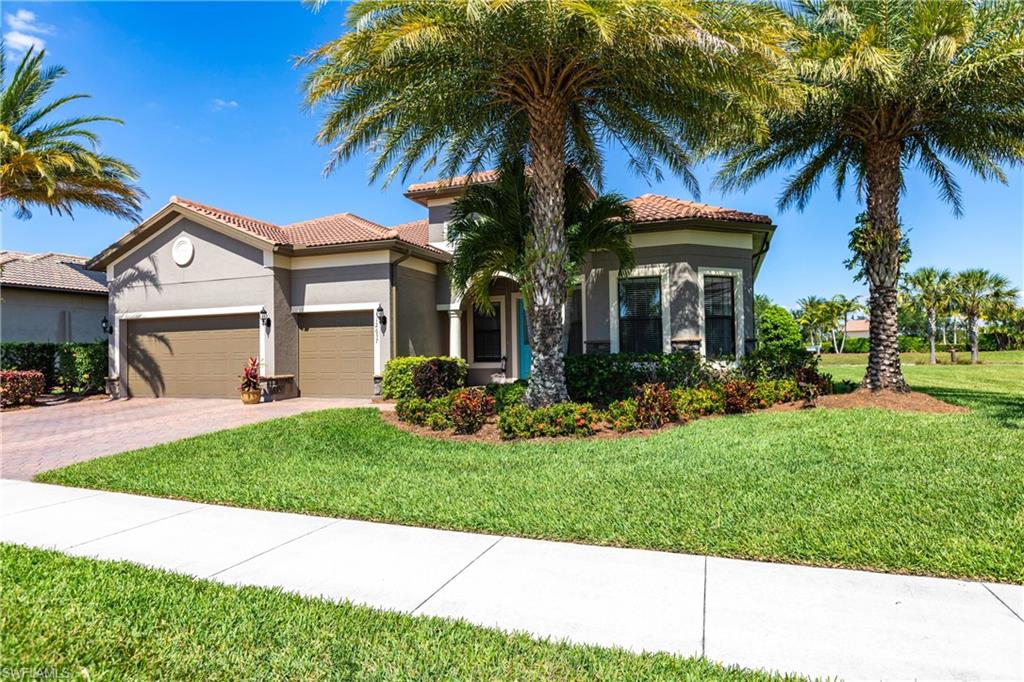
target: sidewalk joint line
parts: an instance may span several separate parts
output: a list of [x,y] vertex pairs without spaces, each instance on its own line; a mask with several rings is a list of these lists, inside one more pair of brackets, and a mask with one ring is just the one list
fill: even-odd
[[707,586],[708,564],[708,557],[704,556],[704,563],[703,587],[702,610],[702,625],[701,648],[701,657],[705,657],[706,653],[706,635],[707,613]]
[[984,588],[998,601],[1004,606],[1019,620],[1024,621],[1024,617],[1016,611],[1008,604],[1002,599],[985,583],[981,583]]
[[452,576],[440,586],[408,613],[412,616],[429,601],[472,565],[501,541],[504,537],[503,535],[486,548],[456,573]]
[[306,532],[289,539],[274,546],[250,556],[224,568],[218,570],[206,576],[206,579],[212,579],[216,576],[266,554],[298,540],[302,539],[310,535],[342,521],[341,518],[331,520],[324,524]]
[[68,546],[66,549],[70,550],[88,544],[141,528],[182,515],[196,511],[208,505],[197,505],[196,507],[178,512],[149,521],[138,525],[123,529],[101,536]]
[[55,502],[13,512],[9,514],[4,514],[1,518],[5,518],[4,519],[28,512],[74,502],[81,500],[88,499],[104,494],[108,494],[108,491],[96,491],[91,494],[66,500]]

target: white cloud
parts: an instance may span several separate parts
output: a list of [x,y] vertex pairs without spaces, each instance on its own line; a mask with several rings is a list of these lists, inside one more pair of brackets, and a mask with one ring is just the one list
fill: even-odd
[[45,49],[45,41],[38,37],[30,35],[17,31],[11,31],[4,33],[5,44],[12,50],[19,52],[27,52],[30,48],[35,47],[37,51]]
[[239,104],[236,100],[226,100],[218,98],[212,100],[212,106],[215,111],[218,111],[226,109],[233,109],[238,108]]
[[5,43],[14,51],[24,52],[33,47],[40,51],[45,48],[46,42],[41,36],[54,34],[54,29],[51,25],[42,24],[37,21],[37,16],[34,12],[24,9],[19,9],[12,13],[4,14],[4,21],[10,30],[4,33]]

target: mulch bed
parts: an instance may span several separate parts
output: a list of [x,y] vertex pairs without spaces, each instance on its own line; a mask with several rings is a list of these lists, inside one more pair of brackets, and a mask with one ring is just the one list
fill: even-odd
[[[861,388],[849,393],[829,395],[818,398],[815,403],[815,408],[836,409],[865,408],[879,408],[897,411],[940,414],[962,414],[970,412],[968,408],[947,403],[924,393],[913,391],[909,392],[885,391],[874,392]],[[798,410],[805,407],[802,401],[774,405],[764,411],[773,412]]]

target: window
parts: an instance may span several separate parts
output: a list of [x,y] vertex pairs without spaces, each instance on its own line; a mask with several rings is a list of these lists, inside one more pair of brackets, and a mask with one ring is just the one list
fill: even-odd
[[619,352],[657,353],[663,351],[662,326],[662,294],[660,277],[643,277],[619,280],[618,288],[619,322]]
[[710,358],[736,357],[734,307],[734,281],[733,277],[713,276],[704,276],[704,309],[706,356]]
[[583,324],[582,293],[580,287],[576,287],[572,291],[566,306],[566,317],[568,325],[568,346],[567,350],[568,354],[579,354],[583,353]]
[[494,313],[490,315],[484,314],[474,308],[473,315],[473,359],[474,363],[487,362],[500,362],[502,358],[501,328],[502,306],[501,302],[493,302]]

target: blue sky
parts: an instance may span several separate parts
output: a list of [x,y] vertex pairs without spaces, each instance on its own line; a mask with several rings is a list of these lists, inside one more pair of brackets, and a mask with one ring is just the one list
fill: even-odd
[[[155,212],[174,194],[273,222],[284,223],[348,210],[386,225],[424,217],[423,209],[402,196],[402,182],[385,188],[367,183],[368,158],[356,158],[325,179],[321,172],[328,153],[314,144],[317,115],[301,110],[301,72],[292,67],[292,58],[340,33],[344,7],[334,2],[316,15],[299,2],[242,3],[8,2],[3,3],[3,28],[12,57],[20,54],[13,48],[43,42],[50,60],[69,69],[59,92],[88,92],[93,98],[75,107],[76,112],[118,116],[126,125],[101,125],[104,151],[133,163],[141,173],[140,184],[149,195],[143,214]],[[1013,169],[1009,186],[980,182],[962,171],[958,176],[964,189],[966,216],[955,220],[921,173],[910,171],[902,210],[914,251],[911,267],[929,265],[952,268],[983,267],[1007,274],[1018,287],[1024,278],[1024,172]],[[723,195],[711,187],[714,165],[699,169],[704,202],[772,215],[779,229],[755,287],[788,307],[804,295],[863,294],[844,267],[848,231],[860,209],[852,193],[839,202],[826,185],[804,211],[780,213],[774,206],[783,178],[770,178],[748,193]],[[33,251],[51,250],[93,255],[133,226],[90,211],[77,211],[73,220],[39,211],[27,222],[3,216],[3,248]],[[653,186],[627,172],[619,150],[608,149],[606,187],[631,197],[648,191],[693,199],[678,180],[671,177]]]

